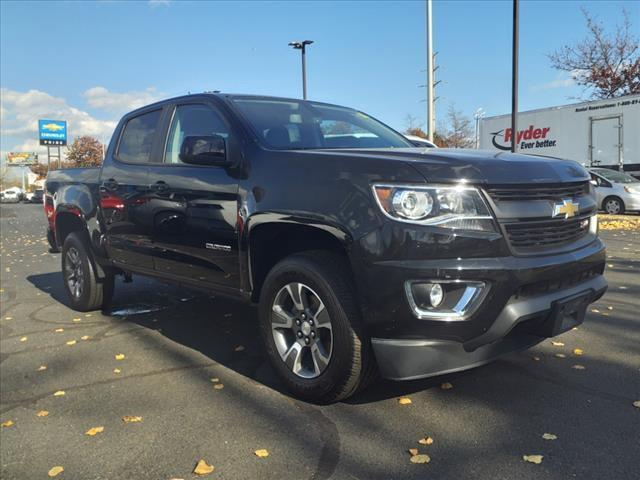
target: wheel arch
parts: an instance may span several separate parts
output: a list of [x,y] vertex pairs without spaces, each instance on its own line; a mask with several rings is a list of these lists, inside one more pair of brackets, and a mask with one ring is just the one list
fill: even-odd
[[261,290],[267,275],[274,265],[286,257],[293,254],[313,250],[321,250],[330,251],[344,258],[346,266],[351,272],[350,255],[351,236],[341,229],[331,225],[314,222],[313,224],[287,220],[260,223],[252,226],[249,231],[248,238],[248,253],[249,277],[251,288],[251,300],[255,302],[259,300]]

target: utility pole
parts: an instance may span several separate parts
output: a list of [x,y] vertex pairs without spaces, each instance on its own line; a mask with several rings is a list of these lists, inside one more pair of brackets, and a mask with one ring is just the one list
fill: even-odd
[[427,81],[426,85],[427,93],[427,120],[426,124],[428,137],[429,141],[433,142],[434,119],[433,104],[434,106],[433,91],[433,52],[432,29],[432,0],[426,0],[426,24],[427,58]]
[[303,95],[303,99],[307,99],[306,73],[306,46],[315,42],[311,40],[305,40],[301,42],[297,41],[291,42],[290,41],[288,45],[295,49],[301,50],[302,68],[302,73]]
[[513,28],[512,51],[512,83],[511,128],[511,152],[516,152],[517,148],[517,122],[518,100],[518,72],[519,24],[519,0],[513,0]]

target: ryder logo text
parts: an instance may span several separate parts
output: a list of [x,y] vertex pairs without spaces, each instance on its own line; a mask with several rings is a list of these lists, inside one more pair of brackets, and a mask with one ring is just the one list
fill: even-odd
[[[556,147],[557,140],[550,138],[551,127],[538,128],[531,124],[527,129],[517,131],[515,140],[519,144],[518,147],[521,150],[536,148]],[[507,128],[496,132],[491,133],[493,146],[501,150],[509,150],[513,137],[511,128]]]

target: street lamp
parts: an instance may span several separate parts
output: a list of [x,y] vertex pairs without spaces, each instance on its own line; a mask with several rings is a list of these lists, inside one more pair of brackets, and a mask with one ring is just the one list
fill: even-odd
[[306,62],[305,58],[306,50],[306,46],[315,43],[311,40],[305,40],[300,42],[300,41],[289,42],[288,45],[295,49],[301,50],[302,66],[302,72],[303,94],[303,99],[307,100],[306,75]]
[[484,118],[486,112],[481,108],[478,108],[474,114],[475,124],[475,148],[479,150],[479,124],[481,119]]

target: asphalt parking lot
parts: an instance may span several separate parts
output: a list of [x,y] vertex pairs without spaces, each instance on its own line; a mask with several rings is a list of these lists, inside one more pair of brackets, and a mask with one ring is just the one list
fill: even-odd
[[[258,336],[255,309],[136,276],[130,285],[118,280],[114,301],[109,311],[80,314],[65,306],[58,254],[48,253],[44,232],[45,218],[39,205],[1,205],[0,210],[1,245],[0,328],[0,477],[7,480],[47,478],[52,467],[63,467],[58,479],[191,479],[197,462],[202,459],[216,468],[204,478],[231,479],[568,479],[640,479],[640,409],[633,405],[640,397],[640,228],[625,228],[601,231],[608,246],[608,293],[591,307],[584,325],[553,340],[475,370],[423,381],[400,383],[380,381],[364,393],[343,403],[320,406],[297,401],[284,392],[267,363]],[[431,456],[429,464],[413,464],[407,451],[412,447]],[[522,455],[543,455],[540,465],[524,461]],[[417,442],[427,436],[434,440],[429,446]],[[254,452],[265,448],[269,455],[261,458]],[[399,404],[400,397],[410,398],[411,404]]]

